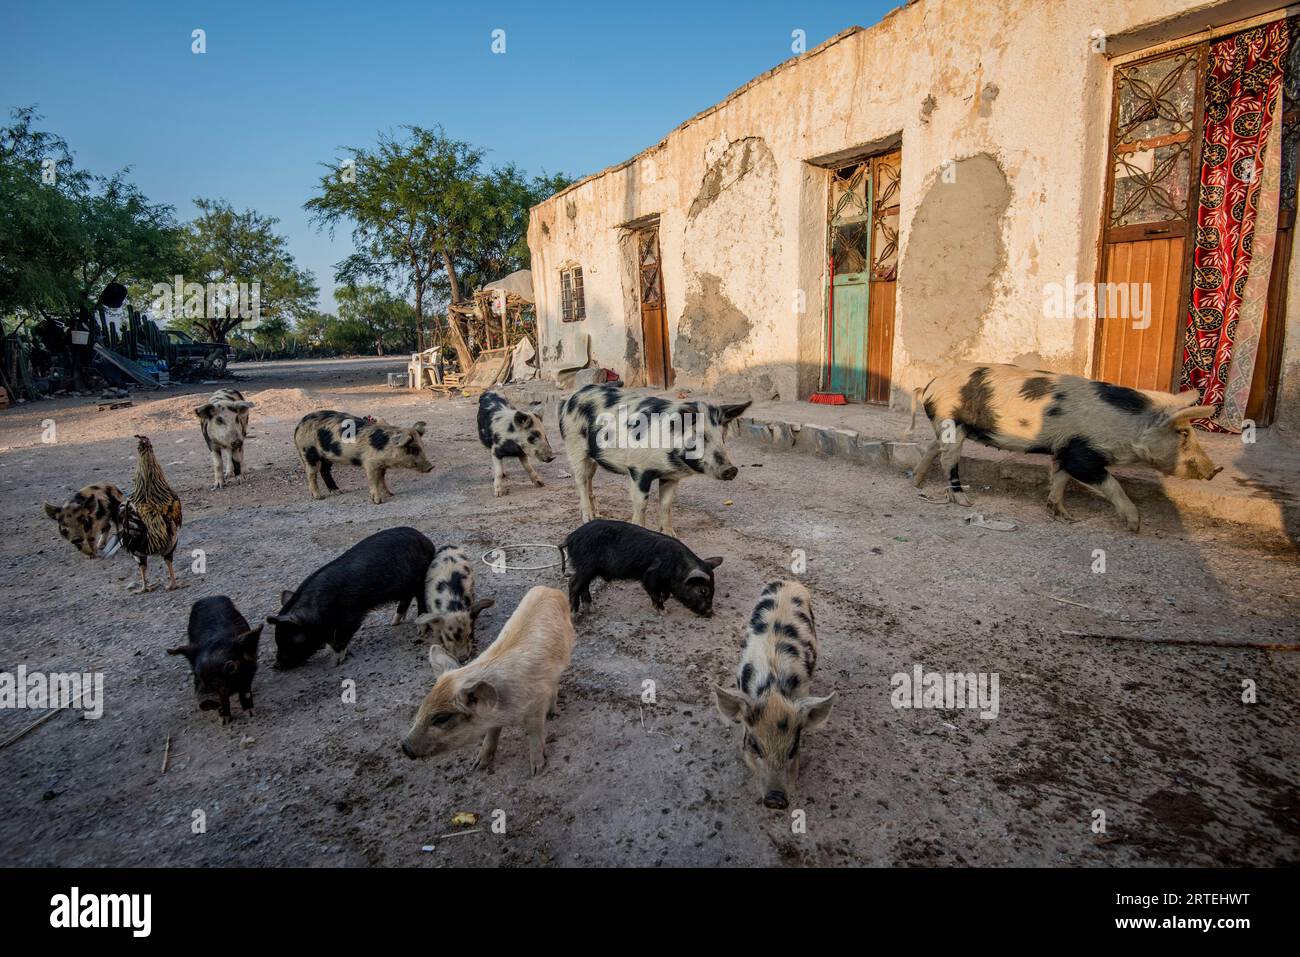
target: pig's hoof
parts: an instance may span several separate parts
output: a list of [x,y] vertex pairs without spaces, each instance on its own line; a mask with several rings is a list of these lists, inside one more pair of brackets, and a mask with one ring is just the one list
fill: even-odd
[[219,489],[222,487],[221,483],[216,483],[209,486],[209,490],[214,491]]
[[1141,524],[1139,518],[1134,518],[1127,521],[1127,526],[1130,532],[1135,533],[1139,533]]
[[498,487],[494,489],[494,496],[499,498],[508,495],[508,490],[504,487]]
[[537,487],[544,487],[545,484],[543,480],[539,479],[534,479],[533,484]]
[[535,760],[530,758],[530,767],[532,776],[537,776],[545,769],[547,762],[545,755],[542,755],[539,759]]

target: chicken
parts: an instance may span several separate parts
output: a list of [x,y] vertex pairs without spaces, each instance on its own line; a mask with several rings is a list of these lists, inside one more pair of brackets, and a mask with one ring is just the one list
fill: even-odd
[[166,563],[170,580],[166,588],[170,591],[182,586],[176,579],[172,561],[182,523],[182,504],[168,483],[147,437],[138,435],[138,460],[132,491],[121,508],[119,536],[121,545],[137,559],[141,581],[137,594],[153,590],[147,579],[148,555],[160,555]]

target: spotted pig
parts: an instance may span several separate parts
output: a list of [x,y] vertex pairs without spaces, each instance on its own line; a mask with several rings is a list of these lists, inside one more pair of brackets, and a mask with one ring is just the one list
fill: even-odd
[[364,468],[372,501],[379,505],[393,496],[384,476],[389,468],[408,468],[427,473],[433,469],[420,442],[425,430],[425,422],[417,422],[410,428],[390,425],[380,420],[335,411],[323,410],[307,414],[299,423],[294,434],[295,444],[306,471],[309,490],[314,499],[324,498],[326,493],[320,489],[319,480],[323,479],[329,492],[337,491],[338,487],[332,475],[333,465],[342,463]]
[[751,403],[717,406],[702,402],[673,402],[657,396],[639,396],[609,383],[586,386],[571,395],[561,408],[560,426],[580,500],[582,523],[598,517],[592,491],[592,480],[597,467],[628,476],[634,524],[645,525],[646,504],[652,485],[658,480],[661,531],[674,536],[671,511],[680,480],[700,473],[728,482],[736,477],[738,470],[728,457],[724,445],[726,427],[745,411]]
[[547,439],[540,409],[535,413],[518,410],[504,396],[494,392],[485,392],[479,399],[477,423],[480,442],[491,452],[494,494],[499,497],[509,494],[505,484],[504,459],[517,458],[535,486],[542,487],[544,483],[529,461],[529,455],[541,462],[548,463],[555,457]]
[[743,725],[742,757],[756,777],[760,796],[768,808],[786,809],[790,787],[797,780],[802,730],[814,730],[826,721],[838,694],[815,698],[807,695],[818,655],[815,622],[808,590],[800,583],[782,580],[766,585],[755,607],[748,626],[735,689],[714,688],[716,704],[723,718]]
[[419,636],[431,638],[434,645],[442,648],[460,663],[467,662],[472,652],[475,622],[481,612],[495,603],[491,598],[475,600],[475,579],[470,558],[464,549],[456,546],[442,546],[437,551],[425,575],[424,595],[427,612],[416,619]]
[[243,450],[248,428],[248,411],[255,404],[246,400],[240,391],[232,389],[221,389],[213,393],[206,404],[194,409],[199,419],[204,440],[212,456],[213,474],[213,490],[223,487],[226,481],[242,474],[244,454]]
[[105,483],[86,486],[77,492],[61,507],[45,502],[44,507],[46,515],[58,523],[61,536],[89,558],[96,558],[99,550],[107,544],[112,529],[119,524],[119,511],[124,501],[123,493],[114,485]]
[[916,400],[920,400],[936,434],[916,471],[915,486],[920,487],[936,455],[949,482],[948,500],[970,506],[958,473],[961,444],[968,437],[1000,449],[1049,455],[1050,483],[1048,506],[1054,517],[1071,520],[1062,503],[1070,478],[1111,502],[1132,532],[1140,529],[1139,513],[1109,469],[1113,465],[1137,463],[1151,466],[1168,476],[1210,480],[1220,471],[1201,448],[1192,430],[1192,421],[1214,414],[1214,406],[1199,405],[1196,391],[1173,394],[1128,388],[1072,375],[1030,370],[1010,365],[961,363],[914,392],[912,421],[915,426]]

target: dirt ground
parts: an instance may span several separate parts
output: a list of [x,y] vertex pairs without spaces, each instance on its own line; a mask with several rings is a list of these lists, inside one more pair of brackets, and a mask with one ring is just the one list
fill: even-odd
[[[1300,862],[1300,659],[1295,653],[1070,637],[1064,631],[1259,642],[1299,641],[1297,557],[1235,529],[1147,507],[1142,535],[1128,534],[1105,503],[1070,493],[1077,525],[1050,522],[1041,496],[976,490],[976,513],[1017,524],[1008,532],[964,526],[968,511],[923,501],[901,475],[730,440],[740,477],[730,484],[699,477],[683,483],[674,519],[679,536],[701,555],[723,555],[714,619],[697,619],[676,602],[660,617],[634,582],[597,586],[548,734],[548,769],[530,778],[521,731],[505,732],[493,773],[472,771],[472,751],[413,763],[398,746],[432,677],[413,623],[390,627],[391,608],[372,613],[339,668],[325,652],[289,673],[271,670],[274,645],[267,628],[255,687],[257,713],[224,726],[196,708],[186,663],[162,651],[181,643],[191,602],[226,593],[253,622],[277,610],[277,595],[372,531],[406,523],[479,555],[500,544],[560,541],[578,522],[577,499],[554,421],[548,424],[557,459],[538,468],[548,485],[536,489],[511,467],[509,497],[493,498],[489,460],[474,431],[475,402],[388,389],[382,378],[398,361],[292,362],[236,369],[239,387],[255,402],[243,484],[209,492],[210,466],[192,409],[215,385],[138,395],[132,408],[100,412],[90,398],[38,403],[0,412],[0,670],[103,671],[107,706],[100,721],[62,713],[0,752],[0,862],[33,865],[1097,865],[1263,865]],[[787,812],[765,809],[740,760],[737,732],[716,717],[710,685],[732,680],[743,626],[765,581],[788,576],[795,549],[804,550],[822,646],[813,693],[840,692],[828,726],[804,736],[804,766]],[[187,588],[130,596],[136,563],[125,553],[91,562],[62,541],[40,507],[94,481],[131,482],[137,433],[149,434],[186,510],[177,567]],[[395,499],[373,506],[359,470],[337,469],[342,493],[312,502],[290,438],[301,414],[331,407],[405,423],[424,418],[433,473],[390,472]],[[924,670],[998,674],[999,714],[892,707],[891,675]],[[563,584],[559,569],[498,574],[482,566],[478,591],[498,600],[479,620],[479,647],[492,639],[529,586]],[[600,473],[595,488],[604,515],[628,518],[625,479]],[[0,740],[27,726],[39,713],[0,710]],[[483,818],[460,834],[451,817],[466,810]],[[189,570],[192,550],[205,551],[206,573]],[[41,443],[45,419],[55,421],[57,442]],[[642,703],[644,681],[655,682],[656,703]],[[1243,681],[1254,682],[1256,703],[1243,703]],[[1094,573],[1095,549],[1105,550],[1106,572]],[[193,834],[194,811],[203,811],[207,831]]]

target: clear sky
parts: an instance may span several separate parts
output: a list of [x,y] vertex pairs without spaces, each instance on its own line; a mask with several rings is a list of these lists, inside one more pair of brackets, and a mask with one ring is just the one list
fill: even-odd
[[[45,118],[41,126],[66,138],[80,166],[101,174],[130,166],[132,178],[152,200],[172,204],[182,219],[192,218],[194,196],[218,198],[277,217],[296,259],[316,274],[325,308],[332,309],[333,265],[351,250],[349,238],[315,233],[302,209],[320,177],[320,163],[338,155],[339,146],[371,146],[377,130],[440,123],[449,135],[488,149],[490,163],[516,162],[527,171],[583,175],[628,158],[759,73],[792,56],[792,30],[803,29],[809,49],[848,26],[873,24],[903,0],[807,3],[766,2],[458,3],[368,0],[340,2],[74,2],[0,0],[0,87],[4,107],[36,105]],[[206,54],[191,52],[194,29],[206,30]],[[492,32],[505,30],[506,53],[492,53]]]

